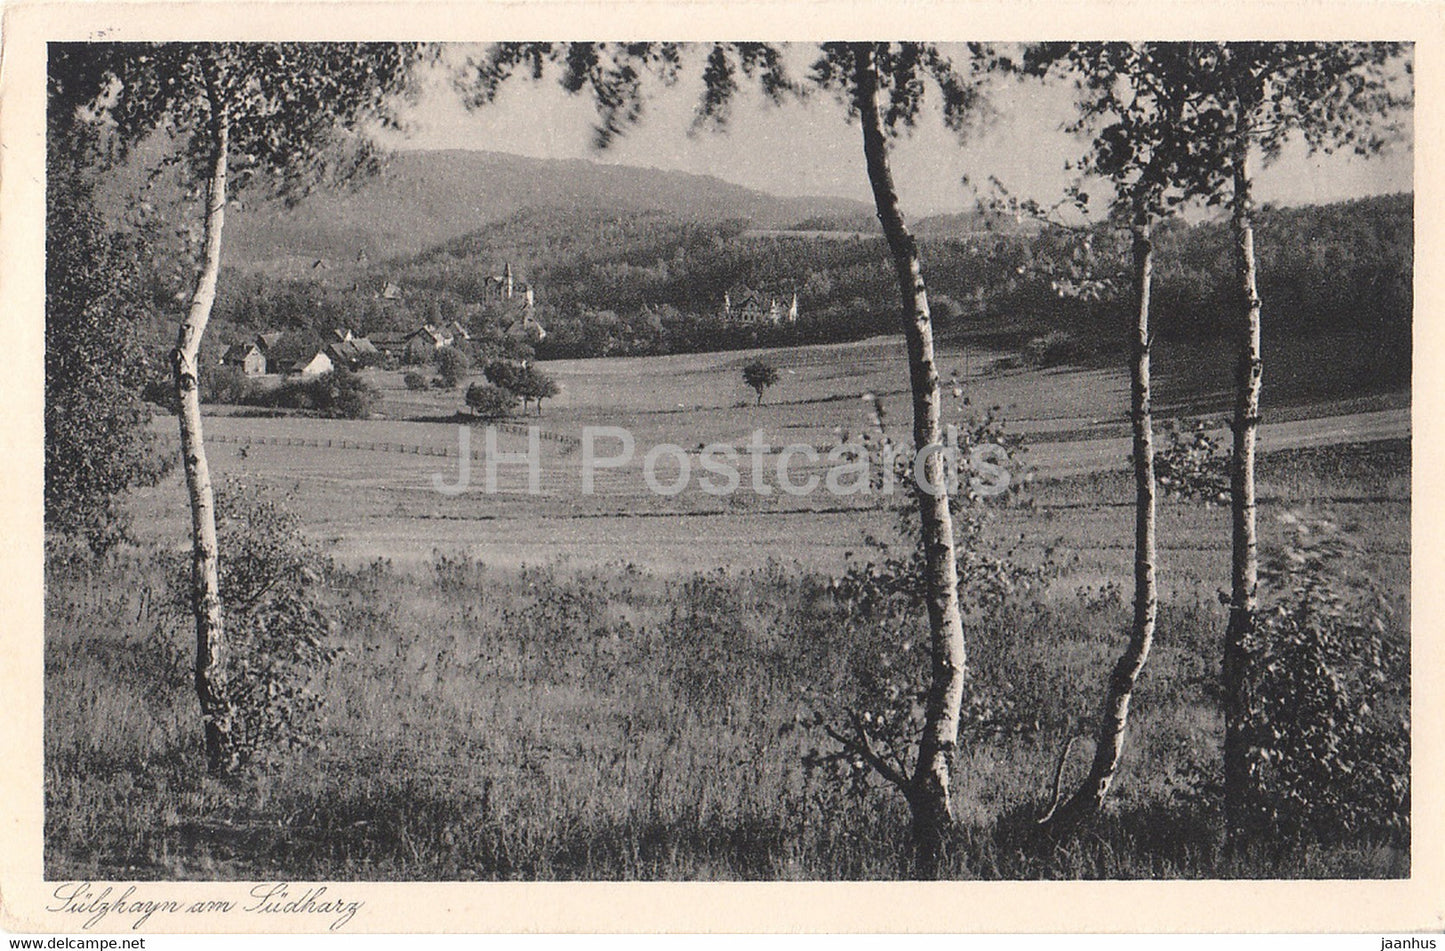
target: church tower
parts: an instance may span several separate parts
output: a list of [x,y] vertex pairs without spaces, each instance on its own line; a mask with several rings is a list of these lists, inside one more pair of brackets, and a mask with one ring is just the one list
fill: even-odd
[[513,296],[513,289],[514,285],[513,274],[509,261],[504,265],[504,295],[506,300],[511,300]]

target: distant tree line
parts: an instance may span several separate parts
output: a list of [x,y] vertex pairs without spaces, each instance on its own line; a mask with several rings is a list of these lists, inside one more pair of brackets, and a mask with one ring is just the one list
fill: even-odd
[[[740,222],[692,222],[653,212],[623,213],[535,209],[379,271],[404,287],[402,300],[382,300],[371,285],[336,287],[317,281],[283,281],[229,269],[223,276],[216,306],[217,340],[243,339],[257,330],[348,328],[364,333],[410,330],[423,323],[461,323],[490,355],[507,355],[510,308],[486,300],[481,277],[498,260],[514,260],[538,288],[537,314],[548,335],[535,349],[539,359],[701,352],[855,339],[896,329],[895,279],[873,236],[751,235]],[[1316,206],[1259,209],[1256,232],[1261,288],[1277,314],[1267,334],[1355,330],[1407,348],[1412,307],[1413,195],[1401,194]],[[1074,245],[1053,231],[1013,228],[989,233],[919,239],[921,253],[932,274],[934,317],[941,334],[975,331],[1021,345],[1039,333],[1065,331],[1112,348],[1118,335],[1101,334],[1125,304],[1118,286],[1090,299],[1061,293],[1052,275],[1063,270]],[[1216,339],[1228,330],[1231,261],[1229,227],[1223,220],[1192,223],[1171,219],[1156,229],[1154,285],[1155,333],[1169,339]],[[741,285],[788,300],[796,291],[801,309],[796,324],[745,324],[720,317],[723,294]],[[1096,269],[1126,271],[1128,248],[1103,225],[1098,227]]]

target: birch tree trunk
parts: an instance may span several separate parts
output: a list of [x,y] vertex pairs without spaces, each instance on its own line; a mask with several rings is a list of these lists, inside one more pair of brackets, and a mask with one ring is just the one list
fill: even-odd
[[1222,663],[1225,720],[1224,769],[1226,812],[1232,828],[1238,825],[1249,791],[1249,769],[1245,719],[1248,708],[1246,686],[1247,640],[1253,633],[1257,609],[1258,568],[1255,481],[1255,457],[1262,375],[1261,338],[1261,302],[1257,291],[1252,216],[1253,206],[1248,161],[1250,130],[1247,119],[1241,118],[1234,143],[1232,221],[1236,249],[1236,268],[1240,306],[1240,347],[1236,371],[1236,387],[1233,426],[1233,464],[1231,472],[1232,552],[1231,602]]
[[235,716],[226,685],[222,604],[220,595],[214,497],[203,440],[198,381],[199,347],[212,310],[218,280],[227,185],[228,119],[217,95],[211,95],[214,156],[207,188],[202,265],[186,316],[181,322],[171,360],[179,407],[180,441],[192,518],[193,544],[192,569],[192,604],[196,634],[195,683],[202,713],[208,769],[213,773],[228,774],[240,764],[233,731]]
[[1152,242],[1148,218],[1140,218],[1134,223],[1132,247],[1137,316],[1131,335],[1131,352],[1133,453],[1136,499],[1134,579],[1135,585],[1134,612],[1129,643],[1112,671],[1098,725],[1095,753],[1088,775],[1074,796],[1040,822],[1053,827],[1064,827],[1099,811],[1116,775],[1122,755],[1132,694],[1151,650],[1157,620],[1155,484],[1150,381],[1150,300],[1152,276]]
[[[946,484],[945,456],[933,451],[926,457],[923,476],[933,492],[915,483],[925,558],[927,608],[931,633],[931,678],[917,763],[905,792],[912,815],[912,835],[922,871],[931,875],[936,871],[945,831],[952,821],[950,796],[951,760],[956,749],[967,659],[959,603],[953,527]],[[931,318],[917,244],[905,226],[892,176],[880,110],[877,65],[872,44],[855,45],[855,93],[861,119],[866,161],[877,212],[893,258],[902,299],[902,314],[909,358],[915,450],[941,445],[941,393],[934,359]]]

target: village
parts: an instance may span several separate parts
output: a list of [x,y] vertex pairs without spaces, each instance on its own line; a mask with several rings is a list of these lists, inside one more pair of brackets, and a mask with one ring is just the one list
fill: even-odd
[[[409,330],[362,333],[347,327],[334,328],[322,333],[306,330],[262,330],[249,339],[226,346],[218,363],[254,380],[264,378],[311,379],[339,370],[357,372],[373,367],[419,366],[434,362],[441,351],[452,349],[467,351],[472,359],[486,356],[481,347],[472,347],[474,332],[457,319],[443,323],[421,322]],[[548,331],[539,318],[535,285],[517,280],[509,261],[499,273],[485,276],[483,304],[498,305],[482,312],[504,339],[513,345],[509,353],[527,362],[534,348],[548,339]],[[798,293],[787,296],[765,294],[742,285],[724,292],[715,319],[723,325],[737,327],[776,327],[797,323],[799,315]],[[402,284],[384,279],[372,299],[385,302],[402,302],[407,294]],[[364,252],[357,262],[366,263]]]

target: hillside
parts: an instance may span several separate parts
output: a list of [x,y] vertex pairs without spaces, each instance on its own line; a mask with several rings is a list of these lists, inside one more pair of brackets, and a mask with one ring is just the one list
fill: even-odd
[[363,250],[370,262],[410,256],[529,210],[566,209],[624,213],[661,212],[681,222],[741,221],[758,228],[786,228],[806,219],[871,217],[871,209],[862,203],[831,197],[784,198],[728,183],[714,177],[577,160],[536,159],[498,152],[452,151],[397,152],[379,175],[350,190],[314,194],[292,210],[273,200],[245,205],[228,220],[229,263],[241,270],[260,270],[275,275],[298,276],[319,260],[326,269],[351,269]]

